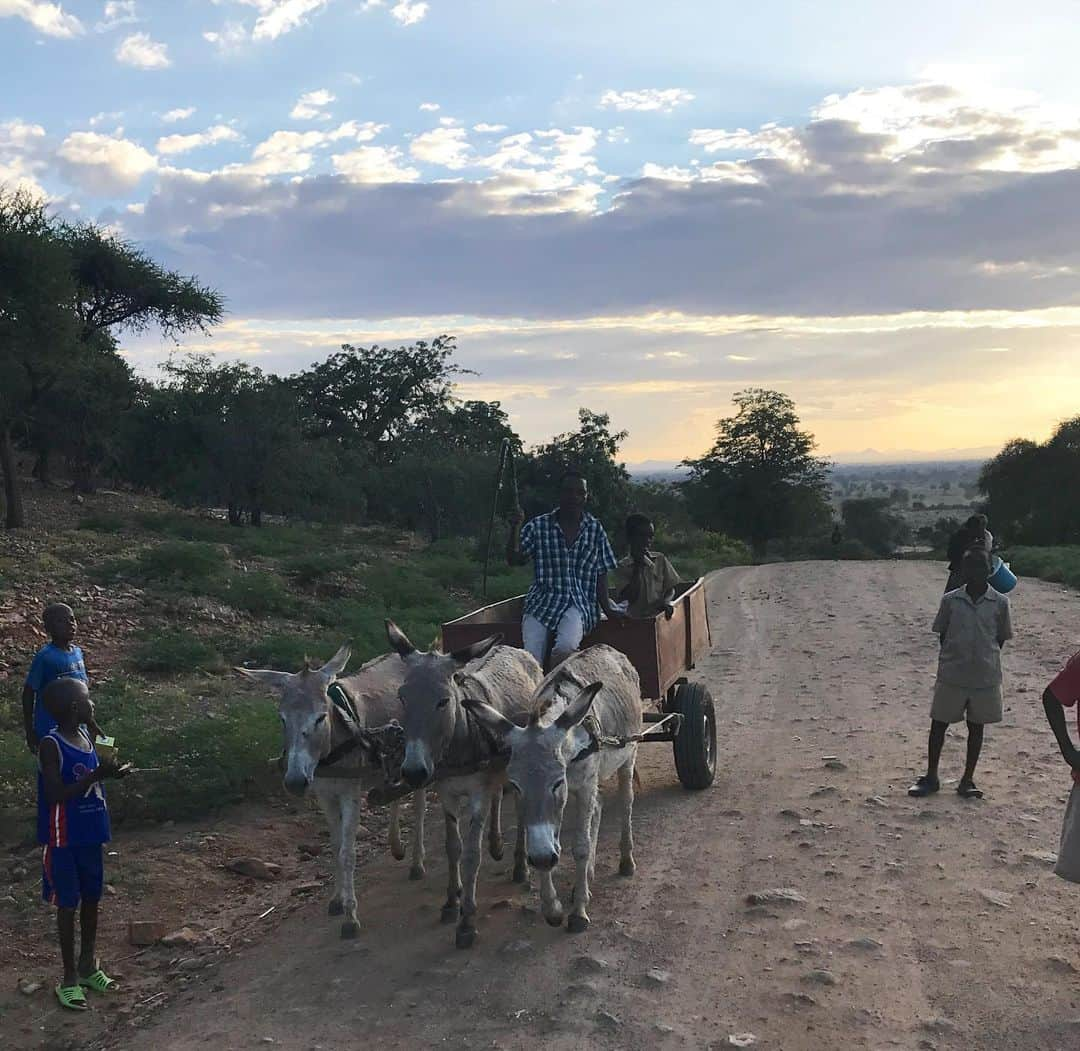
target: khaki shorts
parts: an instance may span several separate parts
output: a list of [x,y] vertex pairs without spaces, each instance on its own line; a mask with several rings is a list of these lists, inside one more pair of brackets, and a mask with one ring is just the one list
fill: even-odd
[[1070,882],[1080,883],[1080,784],[1074,784],[1068,801],[1063,823],[1057,863],[1054,871],[1056,875]]
[[1002,689],[1000,685],[975,689],[936,682],[930,718],[939,722],[956,723],[966,720],[975,724],[988,724],[1002,721],[1003,712]]

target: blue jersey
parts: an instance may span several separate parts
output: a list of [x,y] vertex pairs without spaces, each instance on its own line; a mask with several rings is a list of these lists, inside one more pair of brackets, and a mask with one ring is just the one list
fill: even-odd
[[[54,847],[78,847],[106,843],[112,837],[103,784],[94,782],[84,794],[56,804],[48,804],[43,778],[39,770],[38,779],[38,842]],[[59,751],[62,782],[66,785],[74,784],[99,765],[98,757],[88,736],[80,730],[80,736],[86,748],[77,748],[67,742],[55,728],[45,736],[54,742]]]
[[55,727],[56,723],[46,710],[42,702],[42,695],[46,687],[55,680],[67,677],[88,681],[82,650],[76,645],[65,650],[50,642],[36,654],[29,671],[26,683],[35,693],[33,723],[35,735],[40,739]]

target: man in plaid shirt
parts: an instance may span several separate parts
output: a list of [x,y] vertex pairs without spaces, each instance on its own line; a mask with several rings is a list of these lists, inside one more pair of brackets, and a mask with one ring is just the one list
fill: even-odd
[[[583,637],[598,623],[600,608],[612,620],[622,619],[624,614],[612,604],[607,588],[607,573],[618,565],[602,524],[585,510],[588,495],[586,478],[575,472],[567,472],[560,481],[559,507],[522,525],[523,515],[519,510],[511,516],[511,529],[506,556],[510,565],[522,565],[531,559],[534,564],[534,581],[526,596],[522,628],[524,646],[545,669],[559,663],[579,647]],[[551,645],[551,664],[544,662]]]

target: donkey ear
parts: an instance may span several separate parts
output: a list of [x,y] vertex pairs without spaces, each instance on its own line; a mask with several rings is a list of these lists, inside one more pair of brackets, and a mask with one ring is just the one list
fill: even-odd
[[492,707],[480,701],[466,697],[461,701],[465,708],[486,728],[497,735],[503,736],[513,730],[518,728],[510,719]]
[[501,633],[484,639],[458,650],[452,652],[450,656],[459,663],[464,664],[472,660],[485,656],[489,651],[502,642],[504,637]]
[[246,669],[241,667],[235,667],[234,670],[246,678],[259,683],[272,689],[283,689],[292,677],[291,673],[265,669],[261,670]]
[[581,723],[589,711],[596,697],[603,688],[602,682],[595,682],[582,689],[578,695],[555,721],[555,725],[563,730],[568,730]]
[[347,641],[329,661],[318,670],[328,684],[338,677],[344,669],[351,655],[351,645]]
[[405,634],[393,621],[388,619],[385,623],[389,643],[391,648],[403,658],[407,657],[416,652],[416,648]]

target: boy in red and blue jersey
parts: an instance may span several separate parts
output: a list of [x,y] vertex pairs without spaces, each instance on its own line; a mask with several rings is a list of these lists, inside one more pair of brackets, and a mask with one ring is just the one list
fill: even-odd
[[[50,683],[60,678],[74,678],[89,683],[82,651],[73,641],[77,631],[77,620],[71,607],[62,603],[54,603],[45,608],[43,622],[51,641],[34,656],[22,695],[25,734],[28,747],[33,754],[37,755],[39,741],[55,726],[55,721],[49,714],[42,702],[43,692]],[[101,730],[92,720],[88,727],[94,737],[101,736]]]
[[[83,988],[105,993],[117,985],[100,967],[96,957],[98,909],[103,887],[103,844],[110,840],[110,823],[102,780],[122,776],[128,771],[110,762],[100,760],[84,727],[93,722],[93,708],[85,682],[72,677],[56,679],[45,688],[41,700],[55,724],[39,743],[38,810],[38,837],[43,846],[43,899],[57,907],[57,923],[64,970],[63,980],[54,990],[62,1007],[82,1011],[88,1008]],[[81,951],[76,964],[74,935],[76,909],[80,910]]]

